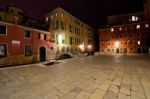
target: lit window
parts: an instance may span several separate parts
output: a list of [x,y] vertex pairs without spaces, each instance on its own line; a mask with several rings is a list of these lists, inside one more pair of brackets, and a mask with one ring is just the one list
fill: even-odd
[[122,29],[120,26],[119,30],[121,31]]
[[61,13],[62,18],[65,16],[63,15],[65,14]]
[[46,40],[47,39],[47,35],[45,34],[39,33],[39,37],[37,37],[41,40]]
[[136,17],[134,16],[132,16],[132,21],[136,21]]
[[118,41],[115,42],[115,47],[118,48],[120,44],[120,42]]
[[57,43],[59,44],[63,44],[65,39],[65,36],[62,34],[58,34],[57,39]]
[[46,22],[48,22],[49,18],[47,16],[46,18]]
[[140,29],[140,25],[137,25],[137,29]]
[[111,32],[115,31],[114,30],[114,28],[111,28]]
[[136,17],[135,20],[138,21],[138,17]]
[[138,45],[142,44],[140,43],[142,42],[138,41]]
[[6,44],[0,44],[0,57],[6,57],[7,55],[7,53]]
[[148,28],[150,26],[147,24],[145,24],[145,27]]
[[32,54],[32,49],[30,45],[25,45],[25,56],[31,56]]
[[57,17],[58,14],[56,12],[55,16]]

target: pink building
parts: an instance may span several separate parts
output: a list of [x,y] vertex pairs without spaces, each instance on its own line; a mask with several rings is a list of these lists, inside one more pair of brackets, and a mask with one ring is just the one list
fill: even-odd
[[10,65],[25,64],[31,63],[48,60],[50,56],[50,48],[51,50],[50,43],[50,33],[47,31],[42,30],[40,29],[32,28],[25,26],[9,23],[0,21],[0,66]]

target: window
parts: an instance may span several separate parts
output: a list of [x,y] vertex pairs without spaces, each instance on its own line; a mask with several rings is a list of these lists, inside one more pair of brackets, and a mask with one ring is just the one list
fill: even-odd
[[30,45],[25,45],[25,56],[31,56],[32,54],[32,50]]
[[25,30],[25,34],[24,32],[25,38],[31,38],[31,31]]
[[140,25],[137,25],[137,29],[140,29]]
[[145,24],[145,28],[148,28],[149,26],[149,24]]
[[74,44],[73,43],[73,39],[74,38],[70,37],[70,45]]
[[47,35],[45,34],[39,33],[38,38],[41,40],[47,40]]
[[132,22],[134,22],[138,21],[139,18],[136,16],[132,16]]
[[0,25],[0,35],[3,34],[1,35],[6,35],[6,26]]
[[120,35],[120,38],[122,38],[122,35]]
[[55,29],[58,29],[59,25],[59,22],[57,20],[55,24]]
[[69,25],[69,31],[72,32],[72,25]]
[[44,40],[46,40],[47,36],[46,38],[46,34],[44,34]]
[[64,17],[64,13],[62,11],[61,15],[62,19]]
[[62,20],[61,25],[61,29],[64,29],[64,22]]
[[115,31],[114,30],[114,28],[111,28],[111,32]]
[[6,57],[7,55],[7,53],[6,44],[0,44],[0,57]]
[[55,15],[57,18],[58,13],[57,15],[57,11]]
[[122,29],[120,26],[119,30],[121,31]]

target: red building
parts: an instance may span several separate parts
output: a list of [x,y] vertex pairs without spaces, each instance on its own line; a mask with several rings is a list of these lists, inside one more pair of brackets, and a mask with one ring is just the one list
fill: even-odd
[[29,27],[16,24],[4,22],[0,21],[0,66],[8,65],[25,64],[42,61],[49,59],[50,47],[50,34],[48,31],[40,30],[42,29],[31,28]]
[[100,51],[101,51],[105,53],[111,53],[109,54],[116,53],[123,53],[121,54],[128,53],[137,53],[148,52],[149,45],[148,44],[150,36],[150,23],[148,22],[134,22],[136,23],[131,23],[127,24],[112,26],[108,27],[99,30],[100,46]]

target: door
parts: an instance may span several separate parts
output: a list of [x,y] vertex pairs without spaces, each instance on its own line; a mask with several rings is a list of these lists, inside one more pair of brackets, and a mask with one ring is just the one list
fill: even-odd
[[124,52],[126,55],[127,51],[127,48],[124,48]]
[[117,48],[116,51],[116,53],[119,53],[119,48]]
[[137,51],[139,53],[141,53],[141,48],[138,48]]
[[39,51],[40,49],[39,53],[40,51],[40,62],[42,62],[46,60],[46,48],[44,47],[40,47]]

